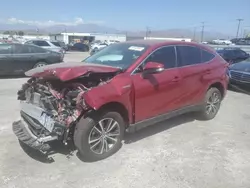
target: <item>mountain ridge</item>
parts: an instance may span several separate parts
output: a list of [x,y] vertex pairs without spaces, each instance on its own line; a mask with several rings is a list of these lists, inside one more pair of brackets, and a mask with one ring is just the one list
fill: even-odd
[[[136,31],[130,30],[128,31],[118,30],[112,27],[104,26],[106,25],[90,24],[83,24],[73,25],[69,26],[61,24],[50,26],[38,27],[34,25],[24,24],[12,24],[0,23],[0,31],[23,31],[26,33],[31,33],[36,34],[34,33],[45,34],[52,34],[66,32],[71,32],[104,33],[110,33],[125,34],[128,36],[132,36],[139,37],[146,36],[146,31]],[[156,30],[152,30],[149,36],[154,37],[167,37],[171,38],[175,37],[188,38],[194,38],[198,41],[200,40],[201,36],[201,32],[195,32],[191,30],[187,29],[178,28],[174,28],[172,29]],[[230,35],[214,31],[205,31],[204,34],[204,40],[209,40],[221,38],[226,38],[224,39],[233,38]],[[38,28],[38,33],[37,31]]]

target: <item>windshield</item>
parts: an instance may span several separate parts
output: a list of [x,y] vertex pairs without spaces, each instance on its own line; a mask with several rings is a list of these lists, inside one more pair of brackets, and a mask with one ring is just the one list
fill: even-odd
[[140,44],[123,43],[119,43],[117,44],[113,44],[104,48],[101,50],[95,53],[94,55],[90,56],[84,60],[82,60],[86,63],[99,64],[111,66],[120,68],[124,70],[125,69],[126,69],[132,64],[147,50],[148,46]]

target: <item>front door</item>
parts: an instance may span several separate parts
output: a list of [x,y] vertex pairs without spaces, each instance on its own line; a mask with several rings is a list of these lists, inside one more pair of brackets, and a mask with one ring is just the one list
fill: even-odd
[[[181,92],[182,80],[179,72],[176,66],[176,51],[174,46],[165,46],[167,47],[162,47],[151,54],[139,67],[132,76],[132,78],[135,94],[134,92],[135,99],[134,103],[135,109],[134,108],[135,118],[135,122],[141,121],[159,115],[163,114],[176,109],[180,107],[179,105],[178,97]],[[162,73],[148,75],[146,79],[142,77],[142,72],[143,66],[148,62],[155,62],[164,64],[165,69]]]

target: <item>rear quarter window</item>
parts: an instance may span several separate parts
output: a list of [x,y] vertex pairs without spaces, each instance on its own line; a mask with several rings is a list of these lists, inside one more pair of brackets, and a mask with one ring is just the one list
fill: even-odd
[[206,62],[210,61],[215,58],[215,55],[205,50],[201,50],[201,56],[203,64],[205,62]]
[[202,62],[201,55],[201,49],[197,47],[193,46],[176,46],[177,50],[178,58],[178,65],[179,67],[193,65],[200,64]]

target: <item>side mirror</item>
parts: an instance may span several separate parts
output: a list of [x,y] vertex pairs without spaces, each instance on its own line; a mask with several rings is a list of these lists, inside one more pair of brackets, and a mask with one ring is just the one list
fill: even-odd
[[154,74],[160,73],[160,72],[164,71],[164,65],[160,63],[154,62],[148,62],[143,69],[143,75]]

